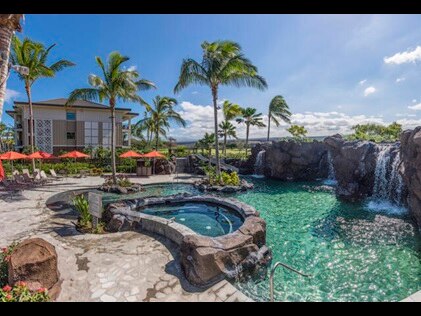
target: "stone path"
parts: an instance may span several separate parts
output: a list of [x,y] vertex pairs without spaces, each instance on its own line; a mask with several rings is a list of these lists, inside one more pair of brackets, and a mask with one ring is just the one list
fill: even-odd
[[[81,235],[74,228],[75,215],[67,209],[52,212],[45,204],[48,198],[60,192],[97,186],[104,181],[99,176],[79,179],[70,178],[14,195],[0,194],[0,246],[6,246],[12,242],[35,236],[44,238],[55,246],[58,256],[63,289],[57,301],[210,301],[214,302],[229,301],[252,301],[226,281],[222,281],[207,289],[194,288],[185,279],[178,263],[176,246],[161,238],[149,236],[135,232],[126,232],[101,235]],[[173,176],[155,176],[148,178],[133,178],[133,182],[153,183],[177,181]],[[190,182],[196,179],[186,174],[178,174],[178,181]]]

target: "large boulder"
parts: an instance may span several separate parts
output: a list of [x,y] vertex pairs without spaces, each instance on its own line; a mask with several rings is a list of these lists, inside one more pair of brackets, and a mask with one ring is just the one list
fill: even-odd
[[337,182],[337,187],[336,192],[339,198],[350,201],[357,201],[362,199],[373,194],[373,190],[375,169],[376,165],[376,157],[378,149],[376,144],[368,141],[346,141],[339,135],[335,135],[326,138],[324,141],[330,152]]
[[21,281],[25,282],[31,290],[35,290],[41,287],[47,288],[52,299],[55,299],[58,295],[60,291],[60,287],[59,274],[57,262],[57,254],[55,250],[55,247],[43,239],[39,238],[30,238],[17,245],[10,257],[8,264],[8,272],[9,284],[14,285],[16,282]]
[[327,146],[322,142],[317,141],[309,142],[301,142],[292,140],[280,141],[269,143],[257,144],[252,150],[252,154],[249,160],[249,165],[255,164],[257,155],[261,150],[265,150],[263,174],[267,177],[283,180],[298,181],[309,181],[327,177]]
[[413,130],[406,130],[401,135],[401,156],[403,167],[401,172],[403,180],[407,188],[408,193],[407,198],[407,203],[410,211],[420,228],[421,226],[421,125]]

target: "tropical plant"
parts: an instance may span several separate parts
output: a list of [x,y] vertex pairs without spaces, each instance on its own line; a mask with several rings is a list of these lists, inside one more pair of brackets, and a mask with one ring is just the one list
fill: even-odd
[[131,68],[124,68],[123,64],[129,60],[129,57],[121,55],[119,52],[111,52],[108,57],[106,65],[100,57],[96,56],[96,62],[102,72],[102,77],[94,74],[89,75],[88,81],[91,87],[87,88],[76,89],[70,93],[68,100],[66,105],[70,105],[79,99],[90,101],[102,102],[108,99],[111,115],[111,152],[112,178],[115,185],[117,183],[116,174],[116,124],[115,109],[118,101],[127,102],[127,101],[134,102],[144,105],[149,110],[149,106],[137,93],[141,90],[147,90],[155,87],[154,83],[145,79],[141,79],[138,70]]
[[291,112],[289,110],[289,106],[281,95],[276,95],[271,101],[269,106],[268,121],[268,126],[267,141],[269,141],[270,137],[270,130],[271,122],[272,120],[275,124],[278,128],[280,124],[280,120],[281,120],[287,123],[290,123]]
[[[220,86],[234,86],[238,87],[245,86],[257,88],[261,90],[265,89],[267,86],[265,79],[258,74],[257,67],[252,64],[244,55],[239,44],[232,41],[217,41],[209,43],[205,41],[201,46],[203,53],[201,62],[189,58],[183,60],[178,81],[174,89],[175,94],[176,93],[193,84],[203,85],[210,87],[212,95],[214,112],[214,134],[218,135],[218,116],[217,111],[218,91]],[[215,141],[216,173],[220,175],[220,163],[218,139],[216,136]]]
[[223,152],[224,156],[226,156],[227,138],[237,138],[236,131],[236,127],[230,122],[226,120],[219,124],[220,131],[219,129],[218,134],[221,137],[223,137]]
[[41,287],[34,291],[31,291],[25,282],[19,281],[13,286],[6,285],[0,289],[0,302],[46,302],[50,300],[49,294],[47,289]]
[[[34,41],[26,37],[22,42],[18,37],[14,36],[12,40],[12,48],[11,61],[13,64],[23,66],[28,68],[28,73],[26,74],[18,73],[18,77],[24,82],[25,90],[27,95],[29,107],[29,131],[30,135],[29,140],[29,144],[31,147],[31,153],[34,153],[34,124],[33,109],[31,91],[33,85],[38,79],[48,77],[54,77],[56,73],[68,67],[76,65],[75,64],[67,60],[62,59],[50,65],[47,65],[47,60],[51,50],[56,44],[54,44],[46,48],[42,43]],[[32,165],[35,169],[35,163],[33,158],[32,161]]]
[[384,125],[371,123],[365,124],[359,124],[352,127],[354,133],[349,136],[348,135],[348,139],[353,140],[366,140],[376,142],[393,142],[398,141],[402,132],[402,125],[397,123],[398,122],[394,122],[389,125],[385,126]]
[[85,195],[77,195],[73,200],[73,204],[75,208],[79,214],[79,224],[83,227],[89,226],[91,224],[92,220],[92,216],[89,212],[89,204],[88,200],[83,196]]
[[291,125],[287,130],[293,137],[298,138],[303,138],[307,135],[307,131],[304,126],[296,125]]
[[14,142],[14,132],[12,128],[3,123],[0,123],[0,150],[3,152],[12,150]]
[[[4,55],[2,57],[6,61],[10,60],[9,59],[11,43],[15,31],[21,32],[21,21],[25,16],[22,14],[0,14],[0,52],[4,52]],[[6,90],[6,85],[10,70],[9,64],[6,62],[2,62],[0,65],[0,120],[1,120],[5,98]]]
[[148,108],[148,116],[136,123],[141,130],[143,126],[147,129],[149,133],[155,137],[155,149],[158,150],[159,145],[160,135],[166,138],[171,122],[185,127],[186,123],[184,119],[174,110],[174,106],[177,104],[177,100],[173,98],[156,96],[153,101],[154,106]]
[[241,124],[241,123],[246,125],[246,132],[245,151],[247,156],[248,150],[248,146],[249,134],[250,126],[255,126],[259,128],[267,127],[266,126],[262,120],[262,113],[255,113],[258,111],[254,108],[247,107],[247,108],[242,109],[242,113],[240,117],[236,119],[237,123]]

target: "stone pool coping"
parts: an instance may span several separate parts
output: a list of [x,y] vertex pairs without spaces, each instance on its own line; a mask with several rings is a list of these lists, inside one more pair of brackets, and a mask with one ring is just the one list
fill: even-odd
[[[233,278],[244,272],[246,274],[269,262],[271,258],[270,250],[266,246],[266,222],[259,216],[259,212],[251,206],[232,198],[223,198],[212,195],[177,194],[172,196],[158,197],[149,197],[124,200],[108,204],[103,217],[109,231],[121,231],[132,230],[157,234],[169,239],[180,247],[181,257],[181,264],[187,278],[193,285],[204,286],[209,285],[226,277]],[[216,204],[236,211],[244,220],[243,224],[235,231],[225,235],[214,237],[200,235],[184,225],[167,219],[137,211],[138,208],[149,206],[183,203],[200,202]]]

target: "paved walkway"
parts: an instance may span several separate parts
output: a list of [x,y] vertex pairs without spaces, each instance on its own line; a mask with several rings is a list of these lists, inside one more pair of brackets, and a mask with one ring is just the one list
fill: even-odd
[[[57,248],[59,270],[63,281],[62,288],[58,301],[210,301],[214,302],[231,301],[252,301],[226,281],[222,281],[207,289],[199,289],[192,286],[185,280],[177,260],[178,253],[176,247],[168,241],[135,232],[125,232],[102,235],[80,234],[74,229],[75,215],[68,209],[53,211],[46,207],[47,199],[60,192],[99,186],[104,180],[99,177],[88,177],[80,179],[69,178],[62,181],[13,195],[0,195],[0,246],[6,246],[12,242],[36,236],[46,239]],[[173,176],[155,176],[148,178],[133,178],[132,182],[151,183],[178,181],[189,182],[197,179],[187,174],[179,174],[177,179]]]

